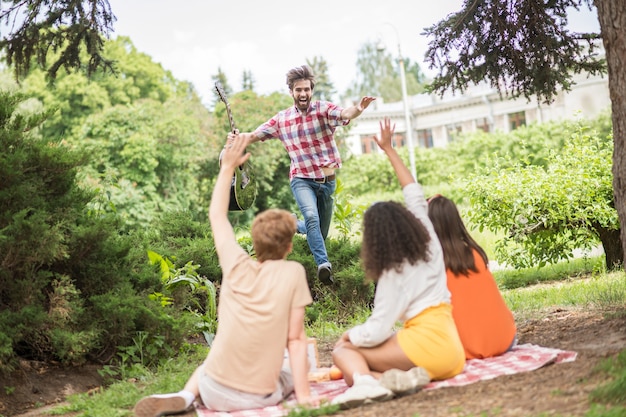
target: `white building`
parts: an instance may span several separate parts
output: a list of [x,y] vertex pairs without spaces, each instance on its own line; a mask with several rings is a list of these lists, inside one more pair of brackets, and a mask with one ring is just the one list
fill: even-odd
[[[513,99],[500,96],[496,89],[485,85],[472,87],[461,95],[446,94],[443,98],[438,95],[422,94],[408,97],[412,141],[415,147],[443,147],[453,140],[455,135],[460,132],[473,132],[479,130],[508,132],[522,125],[553,120],[573,119],[577,117],[592,118],[610,107],[610,100],[607,77],[578,75],[569,92],[561,92],[550,105],[540,103],[535,99],[529,101],[524,97]],[[379,122],[384,117],[390,117],[396,125],[396,146],[406,146],[406,126],[403,102],[385,103],[378,97],[354,123],[346,142],[353,156],[378,151],[372,137],[379,134]]]

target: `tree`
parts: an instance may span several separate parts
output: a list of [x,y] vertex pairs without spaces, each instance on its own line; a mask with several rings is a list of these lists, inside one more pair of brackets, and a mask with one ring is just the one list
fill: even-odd
[[254,91],[255,80],[251,70],[244,70],[242,77],[242,90],[244,91],[248,90],[250,91]]
[[593,249],[600,241],[604,249],[607,269],[612,270],[621,265],[623,257],[620,242],[620,228],[613,200],[611,169],[612,144],[610,135],[603,137],[581,125],[564,144],[563,149],[551,150],[545,166],[527,164],[517,161],[511,166],[508,160],[500,159],[505,163],[483,168],[467,178],[465,190],[472,204],[472,209],[468,216],[473,223],[496,232],[504,232],[504,237],[495,245],[497,260],[518,268],[540,266],[573,257],[573,249]]
[[[357,79],[345,94],[350,97],[360,97],[364,95],[373,95],[382,98],[386,101],[391,102],[403,100],[398,59],[374,42],[365,42],[358,51],[356,65],[358,69]],[[418,94],[424,90],[423,82],[424,78],[417,63],[412,63],[408,58],[404,57],[404,64],[407,69],[406,73],[407,93],[411,95]]]
[[151,99],[163,103],[174,97],[189,97],[190,101],[197,98],[190,97],[188,83],[178,81],[158,63],[153,62],[149,56],[138,51],[129,38],[119,37],[113,40],[107,40],[104,44],[103,56],[107,59],[116,62],[116,74],[111,74],[105,71],[97,71],[89,77],[85,72],[80,70],[68,74],[64,72],[58,74],[53,88],[46,81],[44,72],[37,68],[31,69],[21,82],[27,94],[40,100],[45,108],[58,110],[43,125],[43,134],[49,137],[63,137],[67,139],[79,135],[87,117],[116,105],[130,105],[140,100]]
[[[425,60],[439,71],[430,88],[442,95],[447,89],[463,91],[471,84],[486,80],[504,94],[529,98],[534,95],[548,103],[552,101],[560,89],[569,90],[574,74],[584,72],[596,74],[608,68],[609,86],[612,104],[613,138],[613,185],[614,201],[621,225],[626,224],[626,80],[623,69],[626,64],[626,2],[610,0],[500,0],[472,1],[466,0],[461,11],[450,15],[440,22],[425,30],[425,34],[431,38]],[[601,33],[575,33],[568,30],[568,10],[580,10],[584,7],[591,9],[594,4],[597,8]],[[595,40],[602,39],[606,55],[606,62],[596,54],[598,46]],[[621,227],[622,253],[626,252],[626,228]]]
[[314,99],[320,100],[331,101],[336,92],[333,84],[330,80],[328,73],[328,65],[325,59],[320,56],[316,56],[311,60],[307,59],[307,65],[312,68],[314,75],[315,73],[316,82],[313,94]]
[[[82,45],[86,49],[88,58],[86,68],[90,75],[100,68],[113,70],[113,63],[102,55],[104,39],[112,29],[112,25],[115,19],[107,0],[13,0],[3,2],[11,5],[0,11],[0,24],[4,23],[10,29],[0,40],[0,49],[5,50],[7,63],[13,66],[16,79],[28,73],[33,60],[42,68],[46,68],[48,78],[54,80],[59,69],[64,68],[69,71],[83,67]],[[49,51],[57,54],[53,63],[48,65]]]
[[59,73],[53,87],[46,82],[44,72],[36,67],[21,82],[25,94],[36,99],[30,101],[39,108],[55,109],[38,129],[41,135],[50,140],[62,139],[73,148],[89,147],[91,158],[81,170],[86,182],[105,191],[118,214],[127,219],[126,228],[150,225],[156,216],[165,211],[177,209],[193,210],[196,214],[206,210],[196,206],[198,195],[197,163],[205,159],[209,138],[205,128],[209,121],[207,111],[189,84],[177,80],[147,55],[139,52],[127,37],[105,41],[104,56],[117,62],[117,75],[98,70],[89,79],[83,71]]
[[173,99],[163,103],[153,100],[144,100],[132,105],[117,105],[90,117],[85,122],[78,143],[92,155],[89,165],[83,171],[89,184],[96,184],[107,193],[117,213],[125,219],[128,228],[149,227],[161,213],[172,211],[190,211],[196,215],[206,210],[206,206],[199,206],[198,175],[199,165],[205,161],[208,140],[203,130],[203,115],[196,114],[196,103],[186,100]]
[[[219,66],[217,74],[213,75],[211,78],[214,83],[218,82],[221,83],[223,89],[226,96],[229,97],[233,91],[228,82],[226,74],[222,70]],[[216,90],[213,88],[213,107],[215,107],[215,104],[219,102],[220,100]]]
[[[0,95],[0,145],[4,151],[0,155],[0,291],[0,375],[18,365],[17,356],[40,360],[53,360],[68,364],[79,364],[103,354],[113,356],[118,347],[130,344],[136,331],[146,330],[159,320],[164,328],[151,327],[155,334],[168,335],[173,325],[157,318],[158,306],[133,287],[139,280],[127,255],[134,246],[119,233],[119,218],[87,208],[97,192],[79,186],[79,170],[87,160],[87,153],[74,149],[64,141],[41,136],[38,127],[49,111],[30,113],[24,106],[27,95],[3,91]],[[169,342],[177,343],[178,335]]]

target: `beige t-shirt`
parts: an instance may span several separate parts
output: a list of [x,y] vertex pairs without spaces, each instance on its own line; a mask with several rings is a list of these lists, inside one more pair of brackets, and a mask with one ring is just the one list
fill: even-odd
[[306,278],[304,267],[297,262],[282,260],[267,261],[260,263],[250,257],[235,241],[226,243],[221,253],[229,254],[220,259],[223,275],[219,296],[218,317],[219,322],[217,332],[206,362],[205,371],[209,376],[222,385],[248,393],[267,394],[274,392],[277,385],[287,343],[289,320],[291,309],[311,304],[312,299]]

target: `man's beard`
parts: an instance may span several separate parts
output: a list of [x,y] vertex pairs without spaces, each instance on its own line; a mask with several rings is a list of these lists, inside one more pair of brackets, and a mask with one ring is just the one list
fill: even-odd
[[306,99],[305,101],[295,100],[294,99],[296,107],[301,110],[306,110],[309,108],[310,104],[310,99]]

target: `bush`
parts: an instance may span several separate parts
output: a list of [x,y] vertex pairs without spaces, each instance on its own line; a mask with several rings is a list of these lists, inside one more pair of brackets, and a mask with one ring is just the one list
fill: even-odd
[[132,257],[134,246],[144,238],[138,235],[124,235],[119,232],[125,227],[114,214],[106,214],[96,209],[92,202],[101,197],[93,190],[82,188],[78,183],[79,170],[87,161],[87,156],[67,146],[62,141],[39,137],[38,127],[49,113],[27,115],[21,109],[26,97],[20,94],[0,92],[0,178],[0,265],[0,347],[0,372],[10,371],[15,365],[18,357],[47,361],[53,360],[68,364],[82,363],[89,358],[108,359],[114,356],[117,348],[131,342],[134,333],[145,330],[162,336],[174,347],[180,342],[183,329],[176,323],[177,312],[170,312],[137,291],[160,285],[158,275],[149,276],[145,253],[142,266]]
[[613,200],[612,175],[612,137],[600,137],[594,132],[580,125],[560,151],[551,151],[546,160],[546,167],[504,160],[505,165],[486,168],[468,178],[467,189],[473,209],[469,216],[473,223],[494,232],[503,231],[505,236],[496,246],[497,260],[518,268],[544,265],[573,257],[572,251],[577,248],[591,249],[601,242],[605,251],[607,268],[612,269],[620,264],[623,257],[619,235],[619,223]]
[[157,301],[151,300],[147,296],[131,295],[133,291],[128,287],[122,287],[108,293],[92,297],[91,302],[93,303],[92,320],[97,328],[107,337],[102,337],[96,355],[97,359],[105,363],[115,357],[119,347],[130,346],[134,344],[133,339],[138,332],[144,332],[153,337],[159,335],[164,341],[164,345],[157,355],[167,357],[182,344],[184,340],[192,331],[191,326],[182,326],[180,320],[182,313],[173,308],[164,307]]
[[[4,347],[0,363],[10,367],[16,349],[35,356],[54,350],[46,341],[49,336],[49,295],[53,292],[52,283],[61,276],[54,268],[55,263],[60,262],[70,256],[71,249],[67,243],[77,220],[84,216],[83,208],[92,199],[92,193],[79,188],[75,181],[77,169],[85,160],[84,156],[67,148],[59,141],[52,141],[38,137],[36,129],[49,114],[45,113],[29,115],[23,113],[21,107],[27,97],[16,93],[0,92],[0,145],[4,151],[0,154],[0,261],[3,267],[0,271],[0,307],[3,311],[2,319],[12,320],[0,325],[10,336],[13,349]],[[45,346],[40,345],[37,341],[43,341]]]

